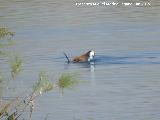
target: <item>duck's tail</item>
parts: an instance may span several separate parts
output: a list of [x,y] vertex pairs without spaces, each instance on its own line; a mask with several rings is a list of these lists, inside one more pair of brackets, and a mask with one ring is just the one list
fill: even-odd
[[66,58],[68,63],[70,63],[71,62],[68,57],[66,53],[64,51],[63,54],[64,54]]

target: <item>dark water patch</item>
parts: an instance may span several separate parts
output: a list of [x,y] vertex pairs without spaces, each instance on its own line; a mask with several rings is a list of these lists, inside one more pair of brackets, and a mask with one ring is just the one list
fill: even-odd
[[95,64],[98,65],[113,64],[160,64],[160,53],[136,53],[134,54],[128,54],[120,56],[119,55],[115,56],[117,55],[112,56],[104,55],[97,55],[95,58]]

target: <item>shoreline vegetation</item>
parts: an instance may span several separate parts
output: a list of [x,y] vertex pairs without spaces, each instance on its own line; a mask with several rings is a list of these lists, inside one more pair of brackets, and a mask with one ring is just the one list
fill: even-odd
[[[23,72],[23,68],[22,70],[23,65],[23,61],[17,54],[16,56],[12,54],[12,51],[9,56],[9,57],[6,58],[2,55],[7,54],[2,48],[6,45],[10,45],[8,44],[11,40],[12,42],[12,38],[15,34],[15,32],[13,32],[6,28],[1,28],[0,26],[0,58],[2,58],[7,59],[8,63],[5,63],[5,64],[10,66],[10,73],[5,73],[5,74],[4,76],[0,68],[0,120],[3,119],[8,120],[12,120],[27,119],[31,120],[34,109],[35,104],[39,104],[37,103],[35,103],[35,99],[39,96],[43,95],[43,94],[56,89],[59,89],[62,94],[64,93],[64,89],[70,89],[74,88],[74,86],[80,83],[80,80],[77,80],[77,75],[72,73],[62,73],[58,80],[55,82],[51,82],[54,80],[50,80],[48,75],[46,71],[44,71],[40,70],[39,75],[39,77],[37,81],[33,86],[30,93],[24,91],[25,95],[25,97],[20,96],[22,95],[11,97],[7,97],[7,99],[5,99],[4,91],[7,91],[7,86],[11,80],[16,80],[16,76],[22,72]],[[8,75],[13,79],[10,79],[8,80],[5,75]],[[27,111],[29,111],[29,116],[27,112]],[[4,42],[2,41],[5,41],[5,44],[3,44]],[[10,92],[12,92],[13,91],[8,91]]]

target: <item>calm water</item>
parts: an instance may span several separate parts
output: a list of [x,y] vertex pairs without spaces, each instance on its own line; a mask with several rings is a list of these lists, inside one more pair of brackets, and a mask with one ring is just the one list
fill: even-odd
[[[17,91],[22,91],[19,93],[31,88],[38,78],[39,71],[46,70],[49,74],[52,80],[56,80],[61,73],[70,72],[76,72],[80,74],[80,79],[88,81],[84,84],[77,85],[77,91],[65,90],[64,95],[61,97],[58,91],[52,91],[36,99],[36,107],[33,116],[34,120],[44,119],[48,113],[48,120],[117,120],[156,120],[160,119],[160,35],[160,0],[152,0],[151,5],[149,6],[91,6],[75,6],[76,0],[0,0],[0,25],[5,26],[16,32],[16,36],[14,38],[16,45],[12,47],[12,50],[19,53],[23,60],[23,71],[17,76],[17,80],[10,82],[9,88],[14,91],[13,94],[18,94]],[[70,58],[71,58],[93,48],[96,52],[95,64],[65,64],[66,60],[62,53],[63,51],[67,52]],[[7,66],[2,65],[6,62],[1,60],[0,64],[4,67],[4,72],[6,67]],[[113,0],[122,4],[123,0]],[[141,2],[149,2],[146,0],[138,0]],[[96,2],[102,2],[100,0]]]

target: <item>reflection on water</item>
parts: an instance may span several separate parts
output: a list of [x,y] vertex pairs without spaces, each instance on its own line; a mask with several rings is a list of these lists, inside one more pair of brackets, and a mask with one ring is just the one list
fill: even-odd
[[[108,6],[90,7],[82,6],[78,7],[74,5],[76,1],[70,0],[67,1],[63,0],[60,1],[56,0],[15,0],[9,1],[5,0],[1,0],[0,9],[0,25],[8,27],[16,33],[14,40],[16,41],[16,45],[11,48],[12,51],[20,51],[23,57],[24,62],[23,66],[23,70],[16,78],[16,80],[10,83],[9,88],[12,91],[19,91],[28,90],[35,83],[37,79],[36,77],[40,70],[46,70],[53,74],[53,78],[56,80],[61,73],[70,72],[77,72],[81,74],[81,79],[87,81],[85,85],[79,85],[79,92],[66,91],[62,99],[59,98],[59,94],[56,92],[51,92],[37,100],[39,104],[35,109],[33,116],[33,119],[40,119],[45,118],[48,113],[49,115],[49,119],[67,120],[78,119],[84,119],[84,120],[92,118],[95,120],[113,120],[143,119],[156,120],[160,118],[159,95],[160,77],[159,73],[160,67],[160,34],[159,24],[160,14],[160,1],[156,0],[149,1],[151,6],[140,7],[130,6],[126,7],[122,6]],[[65,59],[62,51],[69,53],[69,57],[71,57],[89,50],[93,48],[96,52],[96,59],[94,63],[87,63],[69,64],[65,63]],[[7,71],[5,64],[8,61],[0,59],[0,65],[4,75]],[[125,2],[122,0],[115,0],[115,2]],[[141,0],[137,0],[134,2],[143,1]],[[145,2],[149,0],[142,0]]]
[[90,70],[91,78],[90,76],[91,80],[91,83],[94,88],[95,86],[95,61],[91,61],[93,62],[90,62]]

